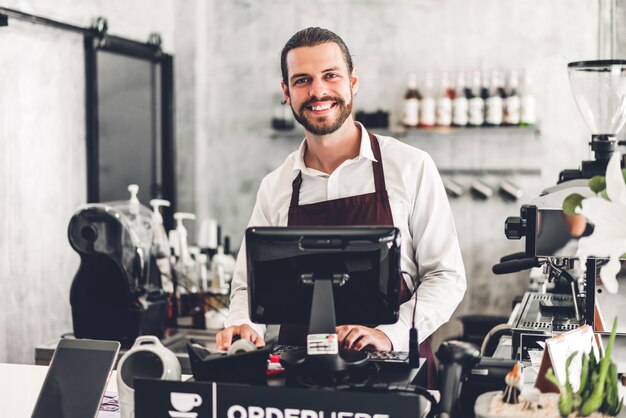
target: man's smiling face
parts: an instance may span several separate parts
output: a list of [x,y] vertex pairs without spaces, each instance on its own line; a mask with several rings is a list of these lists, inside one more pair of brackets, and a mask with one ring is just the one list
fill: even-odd
[[354,73],[350,74],[340,47],[334,41],[311,47],[301,47],[290,50],[287,55],[286,60],[288,71],[288,86],[282,83],[284,97],[291,107],[295,118],[307,131],[320,136],[332,133],[341,127],[351,114],[353,94],[358,90],[358,79]]

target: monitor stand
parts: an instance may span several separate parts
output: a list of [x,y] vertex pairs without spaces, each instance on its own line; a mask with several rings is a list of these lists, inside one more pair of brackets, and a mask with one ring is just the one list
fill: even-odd
[[328,276],[318,277],[314,275],[305,275],[301,276],[301,283],[314,285],[306,350],[283,353],[281,359],[287,368],[302,369],[308,373],[322,373],[344,371],[368,365],[367,353],[360,351],[340,350],[337,334],[333,293],[333,285],[342,286],[349,278],[349,274],[336,274]]

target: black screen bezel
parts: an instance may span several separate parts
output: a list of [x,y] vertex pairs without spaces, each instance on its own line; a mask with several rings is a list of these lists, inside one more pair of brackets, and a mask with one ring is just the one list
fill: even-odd
[[95,380],[85,379],[80,381],[84,384],[102,385],[98,402],[94,402],[95,408],[90,415],[85,415],[85,417],[97,417],[101,399],[105,392],[109,378],[115,364],[120,347],[120,343],[116,341],[77,339],[60,339],[52,358],[45,378],[40,391],[34,408],[31,417],[36,417],[42,401],[47,391],[51,390],[51,380],[54,375],[64,378],[64,373],[59,373],[59,368],[66,367],[57,361],[59,353],[63,350],[88,350],[97,351],[106,356],[110,360],[106,363],[108,367],[102,369],[101,372],[102,379]]
[[[256,259],[261,247],[264,253],[274,253],[277,257],[274,261],[290,271],[294,271],[294,266],[303,252],[302,242],[307,239],[335,242],[343,242],[345,246],[334,247],[331,242],[330,248],[308,249],[309,254],[327,253],[339,256],[363,245],[378,249],[381,254],[386,253],[385,261],[375,269],[380,275],[375,278],[369,276],[369,280],[384,281],[384,290],[379,295],[380,303],[376,304],[376,309],[363,309],[340,287],[335,286],[334,303],[337,325],[346,324],[375,325],[396,323],[399,317],[401,268],[400,263],[400,232],[396,227],[364,226],[362,227],[249,227],[246,232],[249,314],[252,322],[267,324],[307,324],[309,320],[312,294],[312,289],[289,293],[277,288],[272,300],[268,300],[267,295],[273,292],[269,285],[271,281],[264,277],[258,278],[260,269]],[[282,312],[267,309],[268,301],[272,306],[286,305],[285,298],[289,298],[288,304],[298,306],[286,316],[287,307],[281,306]],[[288,279],[292,286],[300,277],[293,277]],[[347,304],[352,305],[349,309],[342,309]]]

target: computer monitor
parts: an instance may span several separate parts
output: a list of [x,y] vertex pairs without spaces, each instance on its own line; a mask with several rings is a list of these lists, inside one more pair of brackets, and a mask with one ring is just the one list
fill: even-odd
[[[251,227],[246,232],[249,303],[250,317],[253,322],[267,324],[308,324],[307,349],[309,356],[315,354],[315,364],[325,358],[324,354],[336,357],[337,353],[332,344],[323,344],[320,339],[332,341],[336,325],[346,324],[377,325],[397,322],[399,316],[401,271],[400,266],[400,234],[398,229],[393,227],[338,227],[328,228],[306,227]],[[364,356],[351,353],[349,358],[343,358],[349,363],[359,363]],[[346,363],[331,359],[331,368],[346,368]]]

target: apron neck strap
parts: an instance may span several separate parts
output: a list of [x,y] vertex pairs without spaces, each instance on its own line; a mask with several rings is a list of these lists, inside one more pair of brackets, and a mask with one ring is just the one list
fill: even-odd
[[383,165],[381,153],[379,143],[375,136],[371,132],[367,131],[369,136],[374,157],[377,160],[372,162],[374,179],[375,183],[375,189],[377,193],[382,193],[386,192],[386,187],[384,177]]
[[299,198],[300,190],[302,182],[302,172],[300,171],[299,170],[298,174],[292,183],[292,191],[290,207],[297,207],[299,204]]
[[[372,165],[375,185],[375,191],[378,193],[386,191],[382,159],[380,148],[378,141],[374,135],[368,131],[368,134],[370,141],[373,154],[376,161],[372,161]],[[302,180],[302,172],[300,171],[292,183],[292,191],[290,207],[297,207],[299,204],[299,197]]]

